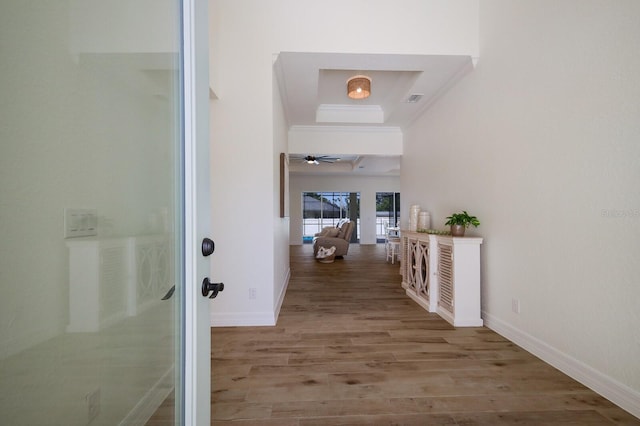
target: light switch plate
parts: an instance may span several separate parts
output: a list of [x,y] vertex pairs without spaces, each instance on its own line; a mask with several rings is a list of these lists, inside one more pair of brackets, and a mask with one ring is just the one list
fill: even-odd
[[84,237],[97,235],[97,226],[98,222],[96,209],[64,208],[64,238]]

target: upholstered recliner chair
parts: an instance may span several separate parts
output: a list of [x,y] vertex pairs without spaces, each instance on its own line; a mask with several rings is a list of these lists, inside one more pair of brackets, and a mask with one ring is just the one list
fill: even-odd
[[313,245],[314,257],[315,257],[320,247],[329,248],[333,246],[336,246],[335,257],[347,255],[351,238],[354,228],[355,222],[348,221],[343,223],[339,228],[328,227],[324,228],[322,232],[317,234],[316,235],[313,240]]

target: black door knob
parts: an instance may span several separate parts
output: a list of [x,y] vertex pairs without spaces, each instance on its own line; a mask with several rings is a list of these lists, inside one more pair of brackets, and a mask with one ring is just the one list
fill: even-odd
[[214,241],[208,238],[204,238],[202,242],[202,246],[201,247],[202,253],[205,257],[210,255],[214,252],[215,248],[215,245]]
[[[203,279],[201,292],[204,297],[208,297],[211,299],[215,298],[219,292],[224,290],[224,283],[211,283],[208,277]],[[210,291],[212,293],[209,295]]]

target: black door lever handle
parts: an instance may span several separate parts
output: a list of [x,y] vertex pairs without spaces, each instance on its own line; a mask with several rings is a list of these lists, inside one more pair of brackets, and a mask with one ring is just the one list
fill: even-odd
[[[219,292],[224,290],[224,283],[211,283],[208,277],[203,279],[201,292],[204,297],[208,297],[211,299],[215,298]],[[209,295],[210,291],[212,293]]]
[[167,300],[173,296],[175,289],[175,285],[173,285],[168,291],[165,295],[161,300]]

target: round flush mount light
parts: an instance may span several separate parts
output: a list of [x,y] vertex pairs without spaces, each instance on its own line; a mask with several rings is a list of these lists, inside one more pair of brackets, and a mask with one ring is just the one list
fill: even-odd
[[371,78],[363,75],[357,75],[350,78],[347,82],[347,93],[349,98],[356,99],[364,99],[370,96],[371,92]]

